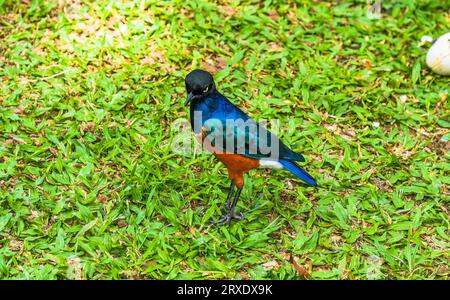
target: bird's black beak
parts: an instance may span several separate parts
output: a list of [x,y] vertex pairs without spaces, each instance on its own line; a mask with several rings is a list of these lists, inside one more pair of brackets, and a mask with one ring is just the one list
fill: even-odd
[[194,100],[197,96],[191,93],[188,93],[187,98],[184,104],[186,106],[188,106],[191,101]]

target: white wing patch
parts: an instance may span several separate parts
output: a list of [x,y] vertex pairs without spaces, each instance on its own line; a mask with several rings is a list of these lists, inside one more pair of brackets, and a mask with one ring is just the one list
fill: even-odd
[[265,168],[272,168],[279,169],[283,168],[282,164],[276,161],[272,160],[260,160],[259,163],[260,163],[260,167]]

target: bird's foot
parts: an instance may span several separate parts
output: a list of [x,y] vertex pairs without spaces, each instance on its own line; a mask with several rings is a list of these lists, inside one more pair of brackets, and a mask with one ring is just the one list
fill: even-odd
[[210,224],[215,225],[222,226],[227,224],[231,222],[232,219],[241,220],[246,219],[246,218],[241,212],[237,213],[237,214],[233,212],[233,213],[228,212],[220,217],[218,220],[211,221]]
[[247,219],[243,213],[242,212],[238,212],[240,213],[235,214],[234,213],[232,217],[237,220],[242,220]]
[[214,220],[210,221],[211,226],[212,225],[216,225],[220,226],[228,224],[231,220],[231,216],[228,214],[223,214],[218,220]]

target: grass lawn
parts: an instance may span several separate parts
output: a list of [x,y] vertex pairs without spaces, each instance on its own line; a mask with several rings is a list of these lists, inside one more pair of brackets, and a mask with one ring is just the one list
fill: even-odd
[[[45,279],[65,278],[102,279],[111,278],[194,279],[206,278],[255,279],[330,279],[448,279],[450,275],[449,205],[450,135],[449,78],[433,74],[425,65],[426,46],[417,45],[424,34],[436,37],[450,30],[450,1],[383,1],[382,15],[368,14],[367,0],[333,3],[314,1],[224,1],[219,4],[196,1],[88,1],[0,0],[0,278]],[[185,101],[184,76],[194,68],[203,68],[213,73],[219,90],[256,119],[280,119],[282,141],[306,157],[305,169],[317,179],[319,188],[308,187],[284,171],[260,170],[249,173],[237,210],[245,212],[248,220],[221,227],[210,226],[207,221],[218,216],[229,186],[226,170],[213,156],[204,152],[182,156],[174,152],[172,145],[177,133],[170,128],[177,119],[189,117]]]

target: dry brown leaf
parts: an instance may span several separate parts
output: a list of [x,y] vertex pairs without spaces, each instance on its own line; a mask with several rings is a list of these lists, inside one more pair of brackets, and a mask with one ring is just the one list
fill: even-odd
[[269,12],[269,16],[272,20],[277,21],[279,17],[279,16],[276,10],[273,10]]
[[262,267],[267,270],[278,269],[279,267],[279,265],[277,261],[273,260],[274,261],[270,261],[266,263],[262,264]]
[[50,147],[49,150],[56,158],[58,155],[58,150],[52,147]]
[[294,267],[298,273],[300,277],[304,278],[305,279],[310,277],[310,275],[308,271],[302,266],[299,265],[296,261],[293,255],[291,253],[289,260],[289,261]]
[[270,48],[270,51],[276,52],[284,50],[283,49],[283,47],[279,44],[275,42],[271,42],[268,44]]
[[3,144],[4,147],[6,147],[14,143],[15,142],[11,139],[7,139]]
[[228,5],[223,5],[220,10],[221,10],[222,13],[228,18],[229,18],[235,15],[236,14],[236,10],[232,7]]
[[11,138],[9,139],[12,139],[14,143],[22,144],[26,144],[26,142],[24,140],[13,135],[8,136]]
[[203,68],[207,71],[214,74],[223,69],[227,66],[226,65],[227,60],[223,57],[221,57],[209,56],[209,57],[205,59],[204,63],[202,65]]
[[369,59],[364,58],[364,59],[361,60],[362,66],[363,64],[364,69],[368,69],[373,68],[373,65],[371,60]]
[[15,251],[21,251],[23,250],[24,242],[20,240],[12,239],[9,244],[9,249]]
[[120,219],[119,221],[118,219],[117,226],[120,228],[122,228],[127,226],[127,224],[125,220],[124,219]]
[[353,141],[353,139],[356,134],[356,133],[353,128],[349,127],[344,127],[338,124],[334,123],[335,124],[324,124],[324,127],[331,132],[342,137],[343,138],[349,141]]
[[404,148],[402,144],[399,143],[391,149],[391,153],[406,160],[407,159],[411,157],[415,152],[413,151],[409,151]]
[[193,235],[195,235],[195,228],[194,227],[190,227],[189,230],[189,232]]
[[165,51],[162,50],[157,48],[157,46],[153,44],[149,44],[148,55],[145,57],[140,61],[142,65],[150,65],[154,64],[158,62],[164,64],[166,64],[164,54],[165,56]]
[[294,24],[298,24],[298,20],[297,16],[295,12],[291,10],[291,11],[288,12],[287,16],[290,21]]

